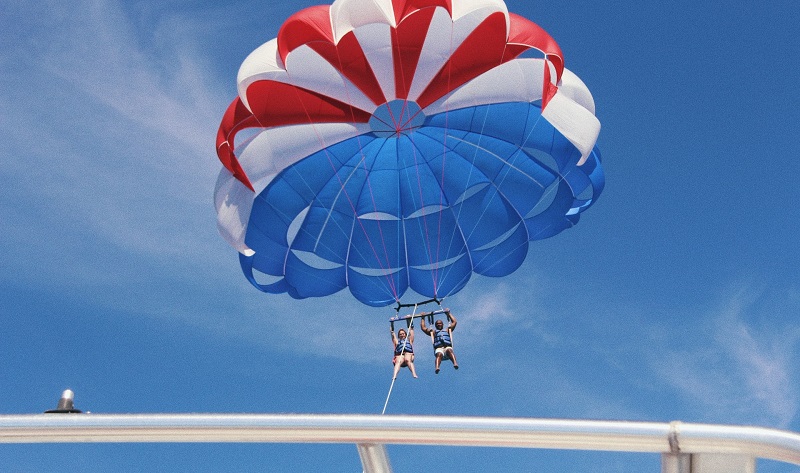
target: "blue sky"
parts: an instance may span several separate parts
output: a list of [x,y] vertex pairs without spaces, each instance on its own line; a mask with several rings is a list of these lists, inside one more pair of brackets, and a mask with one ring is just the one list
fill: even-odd
[[[418,381],[403,373],[395,386],[387,413],[472,415],[672,421],[757,425],[800,431],[800,260],[799,161],[795,158],[800,105],[796,22],[800,6],[791,1],[720,3],[679,1],[644,5],[636,1],[542,3],[512,0],[508,9],[540,24],[560,43],[568,67],[586,83],[595,98],[607,184],[603,195],[574,229],[532,245],[524,267],[505,279],[474,278],[465,289],[445,302],[459,318],[456,345],[462,370],[433,375],[432,358],[423,349],[417,359]],[[54,407],[63,388],[75,390],[77,408],[97,413],[216,412],[380,413],[391,381],[390,346],[386,321],[394,311],[364,307],[345,293],[324,299],[298,301],[259,293],[242,277],[235,253],[217,233],[211,192],[220,166],[214,148],[219,119],[235,94],[238,65],[255,48],[276,35],[280,22],[309,1],[230,1],[208,2],[87,0],[26,2],[5,0],[0,5],[0,125],[3,191],[0,195],[0,325],[0,414],[37,413]],[[58,445],[28,446],[0,445],[0,470],[17,472],[78,471],[360,471],[360,461],[353,445]],[[395,472],[440,470],[428,458],[443,455],[452,471],[658,472],[658,455],[389,446]],[[798,468],[763,461],[759,471],[790,472]]]

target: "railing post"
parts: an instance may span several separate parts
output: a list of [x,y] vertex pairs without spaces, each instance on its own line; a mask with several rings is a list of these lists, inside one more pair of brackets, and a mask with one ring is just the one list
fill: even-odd
[[755,458],[743,455],[729,454],[720,454],[705,453],[701,454],[695,454],[691,455],[691,473],[755,473],[756,469]]
[[361,461],[364,473],[392,473],[392,469],[385,446],[382,444],[357,444],[357,447]]
[[661,457],[661,473],[692,473],[691,466],[691,455],[679,453],[663,453]]

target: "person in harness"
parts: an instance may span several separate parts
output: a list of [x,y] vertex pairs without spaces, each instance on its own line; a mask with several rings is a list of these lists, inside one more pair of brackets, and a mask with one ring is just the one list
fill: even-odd
[[392,339],[394,346],[394,354],[393,361],[394,367],[393,380],[397,377],[400,369],[407,366],[411,372],[414,379],[418,377],[415,371],[413,347],[414,335],[413,324],[409,330],[408,335],[404,329],[398,329],[397,336],[392,328],[391,333]]
[[428,328],[425,323],[425,316],[432,313],[423,313],[421,319],[421,328],[424,333],[431,336],[435,353],[435,373],[438,374],[440,370],[440,366],[442,359],[447,359],[451,360],[455,369],[459,368],[453,349],[452,336],[452,331],[455,329],[457,322],[456,318],[452,315],[449,309],[443,310],[449,322],[448,326],[445,330],[442,319],[436,320],[433,328]]

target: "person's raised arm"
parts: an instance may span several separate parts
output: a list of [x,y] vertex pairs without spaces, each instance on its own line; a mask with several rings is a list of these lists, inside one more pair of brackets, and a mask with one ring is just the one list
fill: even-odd
[[448,328],[450,330],[454,330],[457,324],[457,321],[454,315],[451,313],[449,308],[445,309],[445,311],[446,316],[450,322],[450,324]]
[[427,335],[431,335],[432,331],[431,329],[426,326],[425,319],[425,313],[423,313],[421,318],[420,319],[420,327],[423,332]]

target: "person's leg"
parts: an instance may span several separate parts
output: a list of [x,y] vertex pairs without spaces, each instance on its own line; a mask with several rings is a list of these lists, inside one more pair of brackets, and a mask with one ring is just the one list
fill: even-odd
[[413,361],[414,358],[413,354],[407,354],[405,355],[406,361],[406,363],[414,378],[418,377],[415,371],[415,367]]
[[435,362],[435,373],[438,374],[440,370],[440,364],[443,356],[441,351],[440,351],[436,353]]
[[448,347],[446,350],[449,357],[453,364],[455,369],[458,369],[459,367],[452,347]]
[[397,376],[399,371],[402,365],[404,360],[403,357],[401,357],[397,356],[396,358],[395,356],[395,362],[394,367],[393,378],[394,380]]

